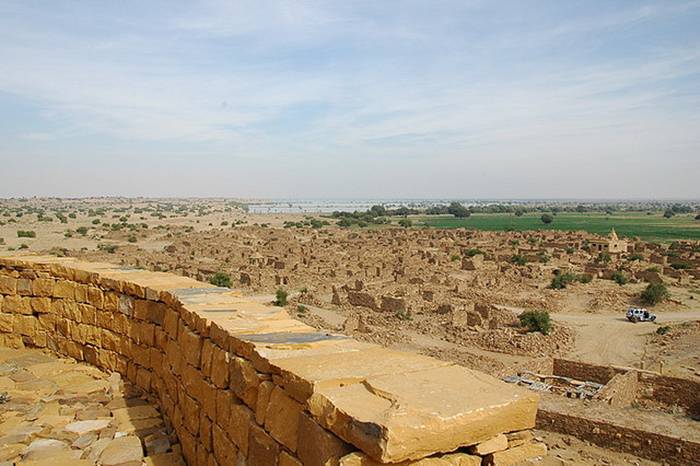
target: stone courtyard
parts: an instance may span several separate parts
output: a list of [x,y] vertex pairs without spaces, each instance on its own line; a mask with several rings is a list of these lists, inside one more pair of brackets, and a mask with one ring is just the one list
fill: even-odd
[[175,435],[169,433],[156,404],[150,402],[141,390],[126,382],[115,371],[109,375],[90,365],[59,357],[38,349],[20,349],[0,348],[0,465],[21,465],[84,466],[93,465],[116,466],[136,466],[140,465],[159,466],[183,464]]

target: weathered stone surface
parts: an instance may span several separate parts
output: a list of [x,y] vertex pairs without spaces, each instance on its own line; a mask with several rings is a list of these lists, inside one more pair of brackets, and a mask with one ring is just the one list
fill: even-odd
[[[538,396],[525,390],[513,390],[493,377],[457,366],[448,366],[414,372],[408,377],[400,374],[371,377],[364,382],[341,386],[319,388],[309,400],[309,409],[316,420],[344,440],[358,447],[374,458],[386,462],[421,458],[435,452],[450,452],[461,446],[475,444],[489,439],[500,433],[526,429],[534,425]],[[471,398],[465,398],[464,393],[471,393]]]
[[125,436],[110,441],[105,447],[100,456],[100,462],[105,466],[116,466],[131,462],[141,462],[143,458],[143,451],[140,439],[134,436]]
[[340,458],[339,466],[480,466],[482,463],[482,457],[460,453],[449,454],[436,457],[425,458],[415,461],[409,460],[391,464],[381,463],[376,461],[364,454],[359,452],[355,452]]
[[281,451],[278,461],[278,466],[306,466],[298,459],[294,457],[285,451]]
[[411,353],[395,351],[377,347],[371,347],[363,351],[353,352],[351,358],[345,353],[336,353],[324,354],[279,360],[274,363],[280,370],[284,387],[291,395],[301,401],[306,400],[315,390],[327,386],[336,386],[340,384],[357,383],[370,377],[405,372],[448,366],[450,363]]
[[506,434],[508,442],[508,448],[511,448],[519,446],[529,442],[535,438],[531,431],[526,430],[524,431],[514,432]]
[[504,434],[498,434],[498,435],[490,439],[473,446],[469,448],[470,453],[481,456],[500,451],[508,449],[508,440]]
[[289,396],[281,388],[276,387],[271,394],[265,417],[265,428],[272,436],[276,440],[281,443],[294,452],[297,447],[299,419],[303,408],[300,404]]
[[252,426],[250,430],[249,447],[249,452],[247,466],[266,466],[275,465],[278,459],[280,447],[278,443],[267,434],[264,430],[257,426]]
[[73,432],[79,435],[94,431],[99,431],[105,428],[110,424],[110,420],[106,419],[99,419],[95,420],[88,420],[78,421],[67,425],[63,428],[69,432]]
[[334,466],[338,465],[341,458],[355,449],[331,433],[324,429],[306,414],[302,414],[299,418],[299,427],[298,436],[300,440],[298,443],[298,456],[303,462],[305,466]]
[[530,443],[488,455],[484,459],[483,464],[486,466],[507,466],[514,465],[529,459],[545,456],[547,452],[547,446],[543,443]]

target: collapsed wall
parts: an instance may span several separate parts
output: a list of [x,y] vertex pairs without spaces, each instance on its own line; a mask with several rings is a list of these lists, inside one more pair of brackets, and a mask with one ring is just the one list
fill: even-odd
[[123,375],[158,399],[162,410],[176,432],[186,459],[190,465],[312,465],[431,464],[452,465],[504,464],[547,451],[543,445],[525,442],[516,432],[534,427],[538,395],[509,385],[483,373],[415,354],[394,351],[339,335],[323,333],[289,317],[286,310],[249,301],[236,292],[178,276],[64,258],[25,256],[0,259],[0,345],[42,347]]

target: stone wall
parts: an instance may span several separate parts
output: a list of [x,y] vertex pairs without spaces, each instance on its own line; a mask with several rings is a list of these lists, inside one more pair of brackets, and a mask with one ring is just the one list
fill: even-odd
[[553,375],[568,377],[584,381],[589,381],[603,384],[607,384],[616,374],[626,372],[626,370],[618,369],[611,366],[596,365],[579,361],[575,361],[557,358],[553,359]]
[[581,413],[571,414],[560,411],[543,408],[538,411],[537,420],[538,428],[570,435],[602,447],[624,452],[637,456],[669,464],[681,466],[696,466],[700,453],[700,442],[696,439],[688,439],[681,435],[669,435],[651,430],[645,430],[642,422],[638,428],[621,425],[611,420],[605,420],[595,416],[587,417]]
[[599,365],[557,358],[554,358],[552,374],[569,377],[580,380],[597,382],[603,384],[607,384],[619,376],[631,372],[637,373],[635,383],[628,386],[628,389],[636,388],[634,394],[636,401],[647,401],[668,407],[678,407],[682,408],[692,415],[697,416],[700,412],[700,382],[688,379],[666,376],[649,371],[625,367]]
[[[181,277],[65,258],[26,256],[0,259],[0,345],[41,347],[90,363],[106,371],[116,371],[155,396],[178,437],[189,465],[368,465],[378,463],[478,465],[499,453],[478,445],[493,445],[501,435],[534,427],[538,396],[530,391],[511,386],[485,374],[423,356],[389,350],[342,336],[320,332],[289,317],[286,310],[249,301],[236,292]],[[504,455],[521,454],[524,446],[510,447],[506,441]]]

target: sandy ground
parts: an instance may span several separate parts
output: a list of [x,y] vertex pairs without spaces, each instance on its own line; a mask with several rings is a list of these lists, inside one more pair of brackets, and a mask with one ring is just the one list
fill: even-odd
[[575,359],[598,364],[606,364],[639,367],[645,353],[645,343],[648,336],[654,334],[660,326],[685,321],[700,320],[700,308],[691,311],[677,312],[670,312],[659,314],[655,325],[647,322],[634,324],[629,321],[621,313],[609,314],[552,314],[553,319],[570,326],[576,330],[575,348],[569,356]]

